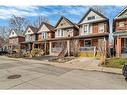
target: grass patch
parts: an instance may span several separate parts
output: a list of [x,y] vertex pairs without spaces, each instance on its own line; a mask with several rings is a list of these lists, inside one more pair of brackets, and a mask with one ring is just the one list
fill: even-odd
[[113,58],[109,59],[106,59],[106,61],[104,65],[103,66],[107,67],[118,68],[122,68],[123,66],[127,61],[127,59],[123,58]]

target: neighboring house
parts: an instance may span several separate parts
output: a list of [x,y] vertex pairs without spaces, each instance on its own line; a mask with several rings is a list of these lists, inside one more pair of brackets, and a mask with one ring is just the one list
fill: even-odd
[[17,31],[16,29],[12,29],[10,32],[9,37],[9,45],[8,46],[10,47],[8,47],[11,52],[13,51],[18,52],[19,50],[24,48],[23,44],[22,46],[21,43],[21,42],[25,40],[25,39],[22,33],[24,32],[20,31]]
[[93,10],[95,9],[90,8],[79,22],[79,37],[76,38],[79,39],[80,46],[80,50],[81,52],[90,51],[94,52],[95,50],[97,51],[101,51],[99,52],[105,51],[106,54],[108,50],[106,50],[108,46],[109,32],[109,22],[108,18],[107,18],[102,14],[97,11]]
[[63,16],[61,16],[61,17],[58,21],[56,25],[54,30],[55,32],[55,38],[53,38],[50,40],[50,44],[49,48],[50,47],[49,49],[50,55],[54,55],[59,56],[61,54],[65,55],[67,51],[68,55],[70,55],[71,51],[71,41],[70,43],[72,37],[79,35],[79,30],[77,29],[79,29],[77,25],[73,23],[69,20]]
[[22,42],[22,44],[25,44],[25,49],[28,51],[30,51],[34,48],[38,48],[37,39],[37,28],[32,26],[28,26],[25,32],[24,31],[25,38],[25,42]]
[[0,35],[0,48],[2,48],[2,45],[4,41],[4,40]]
[[116,56],[119,57],[127,57],[127,7],[125,8],[114,18],[113,23],[113,30],[114,34],[113,32],[114,36],[113,34],[114,38],[114,47],[116,52]]
[[54,26],[51,25],[45,22],[42,22],[37,32],[38,36],[38,48],[44,49],[47,55],[49,52],[49,42],[46,40],[48,40],[55,37]]

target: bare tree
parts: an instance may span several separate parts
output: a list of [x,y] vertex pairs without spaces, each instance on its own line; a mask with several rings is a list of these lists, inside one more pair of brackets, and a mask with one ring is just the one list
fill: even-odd
[[104,14],[104,10],[103,6],[91,6],[91,8],[92,8],[100,13]]
[[39,27],[43,21],[44,22],[49,23],[49,19],[45,16],[38,16],[36,20],[34,21],[34,25],[35,27]]
[[6,39],[9,34],[8,27],[6,26],[0,26],[0,36],[5,39],[5,37]]
[[29,22],[26,18],[14,15],[13,14],[12,18],[9,19],[9,28],[12,29],[16,29],[20,31],[22,31],[26,29],[26,27],[29,23]]

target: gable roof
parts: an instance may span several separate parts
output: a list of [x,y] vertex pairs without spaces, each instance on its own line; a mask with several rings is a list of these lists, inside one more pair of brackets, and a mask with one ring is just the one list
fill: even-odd
[[85,14],[81,20],[80,20],[78,24],[82,22],[87,15],[92,11],[99,15],[100,16],[108,20],[108,18],[101,13],[97,11],[92,8],[89,8],[89,9]]
[[55,29],[61,21],[63,19],[69,23],[73,25],[75,25],[75,24],[65,17],[63,16],[61,16],[57,23],[56,22]]
[[38,31],[43,25],[47,25],[45,26],[51,31],[55,30],[54,29],[54,25],[53,27],[51,24],[44,22],[42,22],[39,28],[38,27]]
[[10,32],[9,37],[12,31],[14,31],[17,35],[18,36],[23,36],[23,31],[15,29],[11,29]]
[[34,33],[37,33],[38,28],[31,26],[27,26],[27,27],[24,33],[23,33],[24,35],[29,27]]
[[38,28],[32,26],[28,26],[35,34],[37,32]]
[[127,7],[124,7],[123,10],[118,13],[114,18],[115,19],[116,19],[121,15],[127,10]]

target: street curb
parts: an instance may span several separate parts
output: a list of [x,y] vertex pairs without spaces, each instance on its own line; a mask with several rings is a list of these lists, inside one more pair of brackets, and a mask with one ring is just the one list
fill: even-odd
[[[72,66],[70,67],[68,66],[66,64],[69,64],[71,62],[67,62],[64,64],[67,66],[59,65],[61,64],[59,62],[57,66],[56,62],[45,61],[35,60],[31,59],[17,58],[19,59],[15,58],[11,58],[7,57],[3,59],[9,58],[7,59],[18,61],[22,61],[23,63],[23,61],[36,63],[36,62],[40,64],[40,63],[44,64],[48,64],[54,66],[58,67],[56,66],[61,67],[62,67],[74,69],[83,70],[92,71],[105,72],[103,73],[117,74],[122,75],[122,70],[121,69],[113,68],[100,67],[97,71],[97,69],[86,68],[76,67]],[[112,71],[108,71],[105,69],[112,69],[117,70],[121,70],[121,72]],[[72,62],[74,61],[73,59]]]

